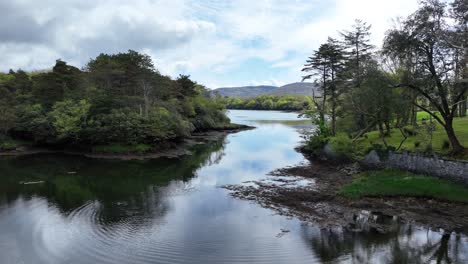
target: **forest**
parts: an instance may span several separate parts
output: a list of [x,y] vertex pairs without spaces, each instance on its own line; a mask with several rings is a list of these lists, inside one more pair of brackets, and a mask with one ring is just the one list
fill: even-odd
[[190,76],[182,75],[174,80],[159,73],[150,56],[130,50],[128,52],[115,54],[102,54],[90,60],[82,70],[59,59],[50,71],[28,72],[19,70],[0,75],[0,136],[3,142],[2,149],[15,148],[15,140],[32,142],[36,145],[59,146],[98,146],[116,144],[138,146],[139,150],[146,150],[150,145],[169,140],[175,140],[189,135],[193,132],[221,128],[230,123],[224,112],[224,106],[211,99],[206,88],[191,80]]
[[454,1],[449,4],[439,1],[422,1],[417,11],[405,18],[398,20],[394,28],[387,29],[381,50],[371,44],[371,25],[358,19],[350,30],[339,31],[339,38],[329,38],[308,58],[303,70],[305,79],[313,79],[319,82],[323,97],[314,99],[314,110],[308,113],[319,127],[310,137],[309,144],[310,149],[320,149],[329,142],[335,144],[337,149],[344,146],[346,152],[351,153],[357,148],[366,148],[376,144],[385,149],[408,150],[420,149],[425,152],[431,153],[433,149],[433,139],[440,143],[437,147],[454,156],[467,154],[465,146],[468,142],[467,118],[468,74],[468,45],[467,14],[468,6],[466,1]]
[[258,110],[271,110],[294,111],[302,111],[310,109],[313,105],[311,97],[307,96],[278,95],[262,95],[257,97],[249,98],[227,97],[218,97],[217,101],[225,105],[229,109],[235,109]]

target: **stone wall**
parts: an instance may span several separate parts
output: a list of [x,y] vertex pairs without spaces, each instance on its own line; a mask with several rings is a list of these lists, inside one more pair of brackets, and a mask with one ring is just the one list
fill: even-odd
[[381,167],[396,168],[411,171],[416,173],[440,177],[441,178],[448,178],[466,183],[468,184],[468,162],[444,159],[437,156],[428,157],[419,154],[409,153],[388,153],[388,157],[382,158],[374,151],[371,151],[365,158],[363,162],[365,165],[373,167]]

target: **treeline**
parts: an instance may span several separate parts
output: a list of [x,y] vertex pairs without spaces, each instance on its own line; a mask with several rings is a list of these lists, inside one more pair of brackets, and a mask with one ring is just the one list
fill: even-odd
[[323,143],[330,136],[334,136],[339,132],[345,132],[355,140],[371,130],[378,130],[385,145],[385,137],[390,136],[390,129],[412,125],[416,126],[416,115],[418,111],[425,111],[445,130],[452,148],[452,154],[457,154],[465,151],[453,128],[454,117],[466,115],[466,103],[468,87],[468,3],[464,0],[456,0],[448,4],[438,0],[426,0],[420,2],[420,7],[413,14],[399,21],[395,27],[387,31],[381,51],[370,44],[371,26],[358,19],[351,30],[341,32],[338,39],[329,37],[309,58],[303,69],[306,74],[303,79],[314,78],[320,85],[323,96],[314,100],[315,111],[313,115],[319,127],[315,139]]
[[29,73],[19,70],[0,75],[0,135],[32,141],[38,144],[94,145],[118,143],[131,145],[142,143],[150,144],[184,137],[193,132],[215,128],[228,124],[229,120],[224,113],[224,106],[210,99],[209,92],[202,86],[191,80],[189,76],[181,75],[174,80],[159,73],[149,56],[131,51],[112,55],[102,54],[89,61],[83,69],[79,69],[59,59],[51,70],[46,72]]
[[216,100],[225,105],[229,109],[261,110],[273,110],[296,111],[300,111],[309,109],[313,105],[311,97],[305,96],[298,96],[276,95],[262,95],[257,97],[251,98],[220,97]]

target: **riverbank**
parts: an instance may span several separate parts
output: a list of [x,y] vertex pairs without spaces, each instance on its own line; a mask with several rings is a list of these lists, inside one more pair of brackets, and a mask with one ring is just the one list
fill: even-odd
[[[271,208],[280,214],[298,218],[305,222],[318,223],[324,227],[341,227],[354,229],[356,218],[362,215],[386,215],[404,222],[416,222],[432,228],[441,228],[447,231],[455,231],[468,233],[468,203],[449,201],[427,197],[414,197],[410,195],[381,195],[361,196],[357,198],[351,198],[346,195],[340,195],[344,187],[352,184],[355,179],[352,175],[360,171],[358,164],[339,165],[323,161],[312,160],[310,165],[304,165],[277,170],[270,173],[273,178],[270,182],[254,182],[249,184],[224,186],[231,191],[232,196],[242,199],[254,201],[267,208]],[[369,221],[369,225],[377,232],[384,233],[390,227],[382,223]],[[304,184],[304,180],[309,182]]]
[[[247,130],[255,129],[255,127],[238,124],[230,124],[230,125],[202,132],[197,132],[179,141],[170,141],[162,142],[156,146],[152,146],[148,151],[142,152],[137,152],[131,151],[119,153],[106,152],[102,152],[65,147],[66,148],[58,148],[36,147],[30,144],[21,145],[14,149],[6,151],[0,151],[0,157],[5,156],[18,156],[38,154],[58,154],[77,155],[90,158],[103,159],[134,160],[140,160],[162,158],[177,158],[182,156],[191,154],[190,148],[196,145],[218,140],[223,137],[229,134]],[[86,149],[93,149],[91,146]]]

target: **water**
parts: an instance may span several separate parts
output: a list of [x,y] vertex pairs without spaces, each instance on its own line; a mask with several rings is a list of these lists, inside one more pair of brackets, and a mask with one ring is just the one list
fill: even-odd
[[[468,263],[468,240],[466,236],[428,230],[420,226],[402,224],[390,217],[362,214],[356,221],[356,225],[361,226],[364,232],[353,232],[342,229],[323,229],[319,226],[305,225],[295,219],[289,219],[250,202],[232,198],[222,186],[267,178],[266,174],[274,169],[305,162],[302,156],[293,150],[300,140],[297,128],[306,125],[307,121],[299,121],[294,113],[255,111],[231,111],[230,116],[234,122],[255,125],[257,129],[229,135],[218,142],[197,146],[193,155],[179,160],[162,159],[146,161],[111,161],[87,159],[75,156],[43,155],[0,159],[0,263],[252,263],[418,263],[443,262]],[[380,234],[366,228],[367,221],[388,221],[392,226],[391,232]],[[28,186],[19,182],[37,182]]]

